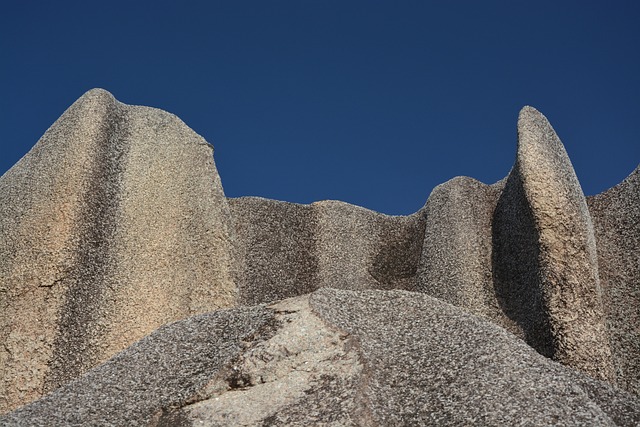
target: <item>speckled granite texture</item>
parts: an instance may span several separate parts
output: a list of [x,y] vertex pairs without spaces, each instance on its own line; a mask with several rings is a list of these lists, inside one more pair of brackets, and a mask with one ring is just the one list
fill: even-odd
[[256,304],[308,293],[321,287],[329,287],[354,290],[363,289],[413,289],[421,251],[425,222],[420,213],[409,216],[388,216],[356,206],[336,201],[325,201],[302,205],[253,197],[229,199],[235,226],[239,265],[238,283],[241,301],[247,304]]
[[640,166],[621,183],[605,192],[593,197],[588,197],[587,201],[593,220],[596,235],[599,272],[607,321],[617,385],[640,396]]
[[501,309],[497,300],[493,282],[491,257],[492,253],[491,224],[495,206],[503,188],[502,183],[489,186],[468,177],[457,177],[435,188],[432,192],[423,210],[426,226],[420,260],[416,277],[416,290],[489,318],[501,324],[507,324],[508,320]]
[[174,115],[153,108],[121,105],[105,90],[91,90],[70,107],[25,157],[0,178],[0,317],[0,369],[0,411],[31,400],[67,382],[166,323],[198,313],[236,304],[229,210],[212,157],[212,147]]
[[640,387],[640,175],[637,169],[619,185],[595,197],[585,197],[558,136],[543,115],[529,106],[519,112],[516,162],[506,179],[489,186],[467,177],[457,177],[435,188],[422,209],[410,216],[388,216],[335,200],[301,205],[252,197],[226,199],[213,159],[211,146],[175,116],[154,108],[123,105],[104,90],[91,90],[74,103],[21,161],[0,178],[0,399],[1,425],[302,425],[513,425],[637,425]]
[[75,426],[98,425],[108,426],[146,425],[163,416],[163,410],[187,404],[215,373],[220,370],[243,350],[246,341],[271,334],[276,325],[273,313],[261,307],[215,311],[161,327],[147,337],[137,342],[105,363],[32,404],[13,412],[6,417],[0,417],[0,425],[48,426],[57,425],[71,425]]
[[217,311],[165,326],[88,373],[51,394],[0,419],[0,424],[17,426],[84,425],[227,426],[231,425],[284,426],[333,425],[347,426],[366,425],[396,426],[401,425],[517,425],[521,424],[541,426],[566,425],[633,426],[640,422],[640,402],[636,397],[545,358],[506,330],[466,311],[423,294],[404,291],[350,291],[325,288],[311,294],[270,305]]

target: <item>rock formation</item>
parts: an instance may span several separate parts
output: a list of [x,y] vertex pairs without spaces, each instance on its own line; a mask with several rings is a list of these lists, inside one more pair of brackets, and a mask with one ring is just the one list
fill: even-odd
[[518,121],[518,151],[515,165],[508,178],[496,211],[494,229],[495,237],[494,276],[499,298],[504,301],[505,313],[521,327],[529,343],[543,354],[588,373],[597,378],[614,381],[611,355],[603,308],[596,255],[594,231],[585,198],[563,146],[545,117],[531,107],[524,107]]
[[593,197],[588,197],[587,201],[594,224],[599,273],[603,295],[603,305],[605,312],[616,379],[618,386],[640,396],[640,308],[640,166],[621,183],[605,192]]
[[281,301],[269,306],[244,307],[205,314],[164,326],[83,376],[43,398],[6,416],[2,422],[19,425],[75,425],[98,424],[121,425],[317,425],[323,423],[337,425],[513,425],[525,419],[532,425],[551,425],[566,419],[566,425],[632,425],[640,419],[640,403],[637,398],[541,356],[517,337],[481,318],[427,295],[403,291],[349,291],[325,288],[308,295]]
[[0,286],[2,290],[0,326],[0,409],[12,408],[56,388],[108,358],[165,323],[209,310],[236,305],[230,214],[212,157],[212,147],[174,116],[155,108],[124,106],[103,90],[90,91],[72,105],[25,157],[0,178]]
[[501,182],[491,187],[468,177],[457,177],[435,188],[432,192],[423,210],[426,224],[420,260],[416,280],[416,290],[466,309],[471,312],[486,317],[503,326],[508,325],[508,320],[499,306],[494,287],[492,272],[492,216],[503,187]]
[[413,289],[415,285],[415,276],[421,249],[424,222],[419,214],[392,217],[342,202],[332,201],[315,202],[308,206],[251,197],[229,200],[234,219],[240,268],[238,283],[241,301],[246,304],[255,304],[277,300],[308,293],[322,287],[329,287],[354,290],[371,289]]
[[173,115],[153,108],[123,105],[103,90],[91,90],[70,107],[24,158],[0,178],[0,414],[1,425],[312,425],[458,425],[462,424],[507,425],[524,420],[533,425],[635,425],[640,422],[640,178],[638,169],[621,184],[595,197],[585,197],[561,142],[544,116],[529,106],[522,109],[518,122],[518,145],[515,166],[504,180],[490,186],[462,176],[436,187],[421,210],[410,216],[388,216],[334,200],[301,205],[252,197],[226,199],[212,156],[212,147]]

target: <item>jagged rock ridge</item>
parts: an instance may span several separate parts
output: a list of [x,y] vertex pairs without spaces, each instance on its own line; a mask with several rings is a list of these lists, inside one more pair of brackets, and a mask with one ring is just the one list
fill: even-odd
[[[638,169],[620,185],[593,198],[584,196],[562,144],[544,116],[529,106],[519,114],[517,160],[508,177],[490,187],[467,177],[456,178],[434,189],[424,208],[410,216],[387,216],[342,202],[328,201],[302,205],[257,198],[225,199],[209,145],[174,116],[160,110],[120,104],[107,91],[93,90],[84,95],[52,126],[33,149],[0,179],[0,340],[0,413],[55,392],[6,417],[6,422],[30,425],[54,416],[66,417],[77,407],[93,407],[74,418],[78,424],[123,416],[132,424],[205,421],[216,426],[222,413],[239,423],[305,424],[335,417],[335,425],[478,422],[501,425],[510,411],[522,411],[538,425],[561,419],[585,423],[633,425],[638,419],[640,336],[640,214]],[[105,363],[101,364],[164,324],[197,314],[241,304],[258,307],[214,318],[245,319],[246,325],[271,324],[258,334],[222,330],[203,337],[202,351],[221,340],[235,350],[205,361],[206,371],[169,373],[153,356],[182,324],[162,329]],[[522,374],[521,382],[549,381],[558,405],[534,406],[523,396],[510,398],[497,384],[516,373]],[[484,379],[476,389],[460,382],[452,395],[431,378],[442,365],[451,382],[472,374]],[[477,351],[500,355],[467,369],[470,357],[456,337],[478,335]],[[267,343],[298,346],[301,355],[275,357]],[[121,401],[112,394],[138,382],[145,384],[142,394]],[[219,379],[239,363],[251,373],[232,384]],[[113,384],[113,369],[145,372],[158,382],[146,383],[142,376],[124,376]],[[415,342],[375,329],[396,322]],[[533,366],[522,339],[539,353],[568,367],[564,368],[539,356]],[[314,340],[325,342],[331,364],[322,366]],[[237,413],[243,399],[264,402],[248,414]],[[306,378],[291,376],[300,360],[313,367]],[[249,353],[258,351],[277,359],[260,367]],[[276,395],[256,386],[258,376],[282,390]],[[184,348],[168,351],[168,358],[187,358],[188,338]],[[585,394],[575,399],[565,389],[581,386]],[[312,294],[266,308],[259,304]],[[453,339],[440,341],[438,327],[446,327]],[[409,358],[401,368],[389,356],[405,355]],[[278,314],[280,304],[296,306],[291,313]],[[163,389],[162,375],[174,378]],[[127,402],[122,412],[108,409]],[[343,373],[332,378],[330,365]],[[64,409],[56,415],[54,408],[65,401]],[[341,396],[332,404],[325,403],[333,395]],[[393,406],[396,398],[407,408]],[[236,388],[243,393],[224,394]]]

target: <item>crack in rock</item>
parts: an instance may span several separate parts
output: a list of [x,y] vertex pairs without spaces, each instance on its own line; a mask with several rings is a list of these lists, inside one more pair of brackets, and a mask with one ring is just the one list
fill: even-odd
[[[274,336],[251,347],[226,368],[220,371],[199,394],[199,401],[186,406],[177,413],[167,415],[166,421],[178,421],[186,425],[269,425],[297,423],[292,417],[297,418],[300,423],[313,421],[313,411],[307,411],[306,420],[299,419],[301,406],[306,407],[313,404],[314,396],[327,400],[324,392],[353,395],[362,369],[357,348],[348,334],[329,325],[313,313],[306,296],[281,301],[269,307],[274,310],[280,326]],[[335,423],[340,425],[351,424],[351,414],[355,408],[354,398],[342,399]]]

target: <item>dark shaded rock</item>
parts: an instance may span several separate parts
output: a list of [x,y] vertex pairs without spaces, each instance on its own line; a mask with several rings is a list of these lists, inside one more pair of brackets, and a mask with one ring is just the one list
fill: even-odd
[[512,173],[507,178],[504,189],[499,199],[494,213],[492,233],[493,250],[492,258],[493,281],[497,300],[509,321],[506,326],[508,330],[520,337],[544,356],[552,358],[554,353],[553,338],[550,322],[543,298],[541,283],[539,259],[540,258],[539,235],[518,174]]
[[634,170],[622,183],[596,196],[587,198],[596,233],[599,275],[603,292],[604,307],[607,318],[617,384],[622,388],[640,396],[640,318],[640,167]]
[[251,197],[228,199],[235,224],[237,252],[240,264],[238,279],[242,302],[249,304],[262,303],[305,294],[324,286],[346,289],[411,289],[415,287],[415,278],[423,240],[424,221],[419,214],[408,216],[388,216],[346,203],[334,201],[317,202],[310,205],[302,205]]
[[311,207],[303,205],[251,197],[229,199],[232,217],[234,221],[238,261],[238,285],[242,302],[249,305],[278,300],[311,292],[317,288],[318,266],[318,256],[316,248],[316,219]]

